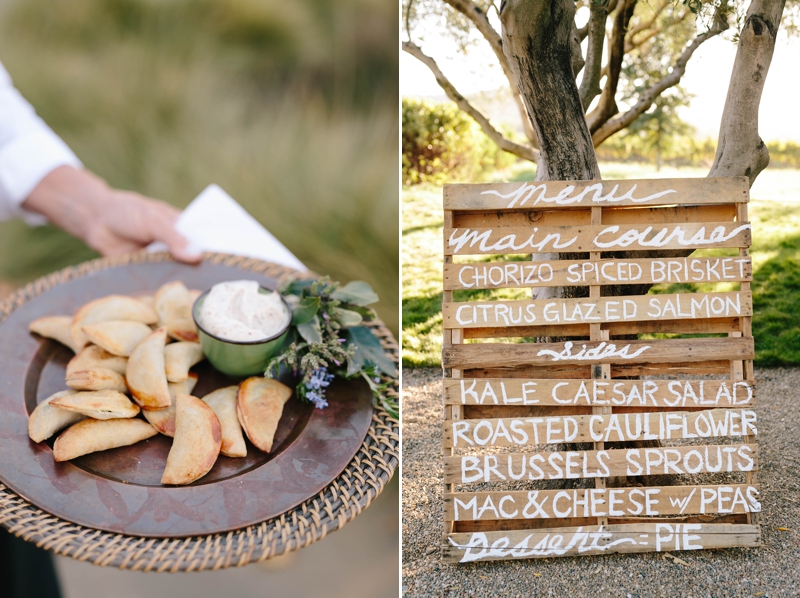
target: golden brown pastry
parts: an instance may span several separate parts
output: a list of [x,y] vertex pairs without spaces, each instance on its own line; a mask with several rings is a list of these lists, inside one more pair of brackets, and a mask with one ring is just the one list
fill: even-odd
[[220,422],[211,408],[198,398],[179,392],[176,396],[176,426],[174,440],[167,459],[166,467],[161,480],[163,484],[178,485],[188,484],[204,476],[210,471],[217,459],[221,448],[221,433]]
[[129,389],[136,402],[144,409],[160,409],[169,407],[171,401],[166,377],[164,352],[166,341],[166,330],[163,326],[154,331],[135,348],[128,360],[126,380]]
[[135,417],[141,410],[123,394],[113,390],[101,390],[80,392],[60,397],[51,401],[52,405],[62,409],[79,413],[95,419],[103,420]]
[[197,342],[198,338],[196,326],[192,317],[192,309],[193,301],[189,291],[181,280],[165,284],[159,288],[154,298],[154,306],[159,318],[159,326],[166,326],[168,335],[176,340],[183,341]]
[[152,332],[150,327],[140,322],[121,320],[112,320],[83,326],[82,330],[91,342],[101,347],[112,354],[125,357],[129,356],[137,345]]
[[165,348],[165,369],[168,382],[180,382],[187,379],[189,374],[189,369],[204,359],[202,348],[199,343],[183,341],[169,344]]
[[271,451],[276,430],[283,411],[284,404],[288,401],[292,394],[292,390],[276,380],[258,376],[247,379],[240,384],[237,395],[237,412],[238,418],[247,436],[256,447],[267,453]]
[[29,330],[41,336],[55,340],[77,353],[75,346],[72,339],[71,330],[72,317],[68,316],[46,316],[33,321],[29,325]]
[[54,394],[39,403],[29,417],[28,426],[29,437],[35,442],[40,442],[48,438],[61,429],[85,418],[84,415],[55,407],[50,404],[53,400],[76,393],[71,390],[65,390]]
[[194,373],[190,373],[188,378],[182,382],[172,383],[168,384],[171,399],[171,403],[169,407],[163,409],[142,411],[145,417],[160,433],[170,437],[174,437],[175,429],[175,398],[178,393],[191,394],[197,382],[198,376]]
[[211,392],[202,399],[205,403],[209,405],[217,416],[221,426],[221,453],[230,457],[244,457],[248,454],[241,425],[238,419],[236,407],[238,387],[234,385]]
[[137,418],[104,420],[86,419],[73,425],[62,433],[55,441],[53,450],[55,461],[60,462],[70,460],[80,456],[94,452],[131,445],[156,435],[157,431],[149,423]]
[[67,378],[77,371],[88,370],[94,370],[99,368],[108,369],[122,375],[126,374],[128,358],[114,355],[95,345],[89,345],[69,361],[66,370]]
[[144,303],[132,297],[117,295],[110,295],[90,302],[81,307],[74,316],[71,325],[71,334],[74,346],[80,350],[90,341],[83,331],[83,326],[113,320],[127,320],[140,322],[146,324],[156,324],[158,320],[156,312]]
[[94,368],[96,369],[73,371],[66,378],[66,385],[75,390],[86,391],[113,390],[122,393],[128,392],[127,386],[124,377],[120,374],[112,370],[105,368]]

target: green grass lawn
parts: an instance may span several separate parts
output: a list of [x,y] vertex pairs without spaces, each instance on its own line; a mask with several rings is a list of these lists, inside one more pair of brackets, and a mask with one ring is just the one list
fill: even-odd
[[[753,225],[753,244],[751,252],[755,277],[751,286],[754,302],[753,332],[756,346],[756,364],[763,366],[800,365],[800,201],[772,201],[755,199],[750,203],[750,219]],[[403,364],[410,367],[440,366],[442,326],[441,310],[442,288],[442,193],[440,187],[422,185],[403,189],[403,316]],[[654,173],[611,165],[602,165],[605,178],[650,178]],[[703,291],[711,289],[703,285],[658,285],[652,289],[652,293]],[[800,189],[800,174],[796,171],[778,171],[777,179]],[[504,174],[506,179],[520,180],[529,179],[532,173],[523,169]],[[761,174],[765,180],[761,188],[779,187],[770,171]],[[503,290],[503,297],[525,298],[525,290]],[[670,176],[700,176],[700,172],[671,172]],[[715,255],[713,250],[705,250],[696,255]]]

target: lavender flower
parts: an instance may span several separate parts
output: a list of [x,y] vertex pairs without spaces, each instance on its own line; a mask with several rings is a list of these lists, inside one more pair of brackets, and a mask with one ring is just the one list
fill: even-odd
[[318,368],[312,372],[310,377],[305,383],[306,392],[305,393],[306,398],[314,404],[317,409],[322,409],[328,406],[325,396],[326,389],[334,378],[334,375],[327,372],[326,368]]
[[322,409],[328,406],[328,402],[324,399],[324,390],[323,392],[323,396],[321,396],[314,391],[310,391],[306,393],[306,397],[314,404],[315,408]]

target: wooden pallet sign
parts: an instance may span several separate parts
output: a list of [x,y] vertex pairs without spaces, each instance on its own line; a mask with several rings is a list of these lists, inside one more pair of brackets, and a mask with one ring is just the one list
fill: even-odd
[[[444,558],[450,562],[760,546],[756,395],[753,373],[751,228],[747,218],[748,182],[743,178],[727,178],[446,185],[444,189],[443,397],[444,405]],[[653,284],[673,285],[673,292],[641,294]],[[569,298],[556,298],[556,287],[570,287]]]

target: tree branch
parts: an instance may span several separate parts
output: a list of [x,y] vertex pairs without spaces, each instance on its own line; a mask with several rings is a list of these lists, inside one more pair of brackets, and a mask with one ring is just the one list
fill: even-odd
[[603,52],[606,34],[606,25],[608,14],[608,9],[604,4],[592,2],[590,6],[590,18],[587,24],[588,32],[587,54],[584,72],[579,91],[580,99],[585,112],[594,98],[602,92],[599,86],[601,75]]
[[659,16],[669,4],[669,0],[662,0],[662,3],[656,8],[655,8],[651,19],[647,21],[642,21],[630,28],[627,32],[627,36],[631,38],[639,32],[652,28]]
[[751,186],[759,173],[769,165],[769,153],[758,131],[758,112],[763,88],[774,51],[777,34],[786,0],[752,0],[742,29],[722,117],[715,161],[708,175],[710,177],[735,176],[748,176]]
[[411,40],[410,14],[413,6],[414,0],[409,0],[406,9],[404,16],[406,31],[409,41]]
[[630,38],[626,39],[625,46],[625,50],[626,54],[630,52],[639,47],[645,43],[651,38],[664,32],[667,28],[666,27],[662,29],[657,28],[649,31],[643,36],[635,41]]
[[540,153],[532,148],[515,143],[507,139],[498,131],[494,128],[486,117],[466,100],[440,70],[434,59],[424,54],[421,48],[411,42],[403,42],[402,49],[419,60],[429,68],[436,78],[437,82],[449,98],[457,104],[459,108],[475,120],[487,136],[501,149],[532,162],[537,162]]
[[625,47],[625,52],[628,53],[642,45],[654,36],[662,34],[672,27],[684,21],[690,13],[690,11],[686,9],[679,17],[668,22],[661,27],[657,27],[650,30],[641,38],[634,40],[634,35],[644,31],[644,29],[631,34],[626,38]]
[[633,123],[640,115],[647,111],[656,99],[667,89],[678,84],[684,73],[687,63],[697,48],[703,43],[727,29],[728,23],[715,17],[712,27],[704,33],[698,36],[688,44],[676,62],[670,73],[642,93],[634,106],[625,113],[609,120],[600,126],[593,134],[592,139],[595,147],[617,132]]
[[445,0],[449,5],[470,20],[488,42],[498,60],[510,87],[512,96],[519,112],[525,134],[533,146],[537,145],[536,137],[523,102],[514,83],[513,75],[511,71],[506,57],[503,51],[502,40],[498,32],[494,29],[489,21],[488,16],[482,9],[469,0]]
[[614,24],[609,45],[608,74],[605,86],[602,90],[597,108],[587,115],[588,128],[592,134],[604,123],[618,112],[615,97],[621,71],[621,67],[625,52],[625,39],[628,26],[633,14],[637,0],[624,0],[618,4],[617,12],[614,19]]

